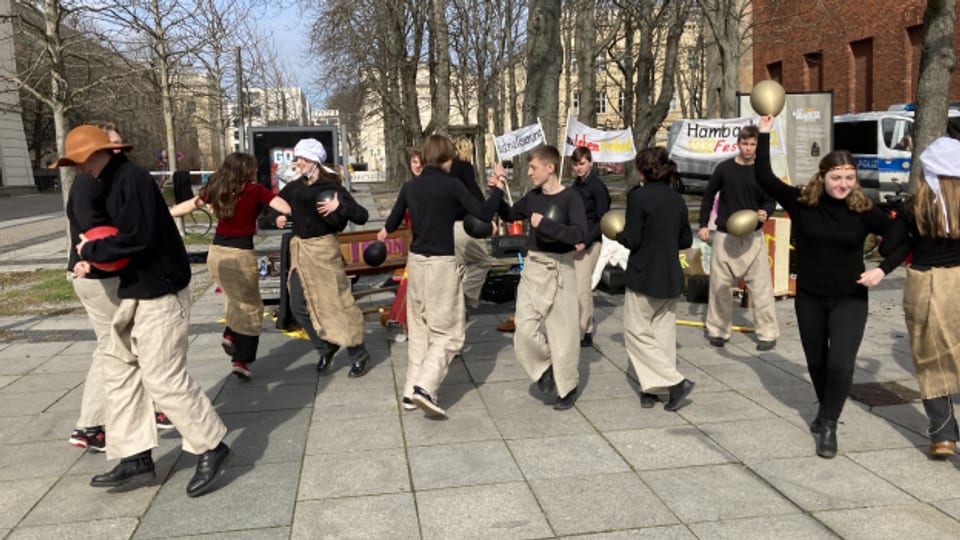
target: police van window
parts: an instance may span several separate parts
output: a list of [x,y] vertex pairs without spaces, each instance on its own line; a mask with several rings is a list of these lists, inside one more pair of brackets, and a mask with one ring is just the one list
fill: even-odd
[[877,122],[874,120],[865,120],[863,121],[841,122],[834,122],[834,148],[840,150],[847,150],[854,154],[877,154]]
[[881,124],[884,142],[887,148],[898,150],[912,150],[912,123],[902,118],[884,118]]

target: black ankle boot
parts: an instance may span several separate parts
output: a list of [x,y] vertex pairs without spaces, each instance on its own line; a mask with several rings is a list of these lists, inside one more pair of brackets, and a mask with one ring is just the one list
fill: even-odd
[[821,429],[818,435],[817,449],[816,450],[818,456],[829,459],[835,457],[838,448],[837,437],[837,420],[821,419]]
[[121,486],[136,481],[141,481],[155,478],[155,466],[150,451],[146,451],[129,457],[125,458],[109,472],[94,476],[91,480],[90,485],[94,487],[114,487]]

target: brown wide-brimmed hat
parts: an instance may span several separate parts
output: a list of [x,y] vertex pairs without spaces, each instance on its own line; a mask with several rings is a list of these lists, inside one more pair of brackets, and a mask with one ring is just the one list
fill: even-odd
[[52,169],[65,166],[76,166],[87,161],[95,152],[102,150],[111,150],[120,149],[124,151],[132,150],[132,145],[121,143],[112,143],[105,132],[101,129],[92,125],[82,125],[73,129],[67,134],[65,143],[66,149],[66,154],[48,167]]

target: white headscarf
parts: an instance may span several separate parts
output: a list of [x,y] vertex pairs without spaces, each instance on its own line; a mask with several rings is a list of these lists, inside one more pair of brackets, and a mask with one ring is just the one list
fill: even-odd
[[[295,146],[294,153],[294,157],[301,157],[316,164],[325,171],[332,174],[336,174],[335,171],[324,165],[327,157],[324,146],[316,138],[301,139]],[[313,168],[311,171],[307,176],[312,175]]]
[[950,229],[946,206],[941,195],[939,176],[960,177],[960,141],[949,137],[940,137],[927,146],[919,157],[923,164],[924,176],[926,181],[935,195],[936,199],[943,211],[944,215],[945,230],[949,235]]

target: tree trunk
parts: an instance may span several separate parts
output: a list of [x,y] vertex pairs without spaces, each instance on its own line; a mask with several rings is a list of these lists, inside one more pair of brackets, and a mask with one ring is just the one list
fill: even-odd
[[431,112],[430,131],[446,132],[449,126],[450,96],[450,65],[449,36],[445,10],[446,4],[445,0],[434,0],[430,2],[431,11],[429,22],[430,48]]
[[579,121],[590,126],[595,126],[597,115],[595,98],[596,94],[596,55],[595,0],[578,0],[577,5],[575,27],[575,48],[580,96],[580,107],[577,116]]
[[527,79],[524,94],[523,114],[525,126],[541,120],[547,144],[556,145],[558,133],[558,111],[559,81],[562,64],[560,29],[561,0],[530,0],[527,27],[528,36]]
[[922,173],[919,157],[922,152],[932,141],[946,133],[946,120],[948,113],[951,77],[956,65],[956,58],[953,46],[953,36],[956,20],[956,0],[929,0],[923,18],[924,33],[917,93],[917,108],[913,133],[914,143],[909,189],[911,193],[915,192],[916,184]]

